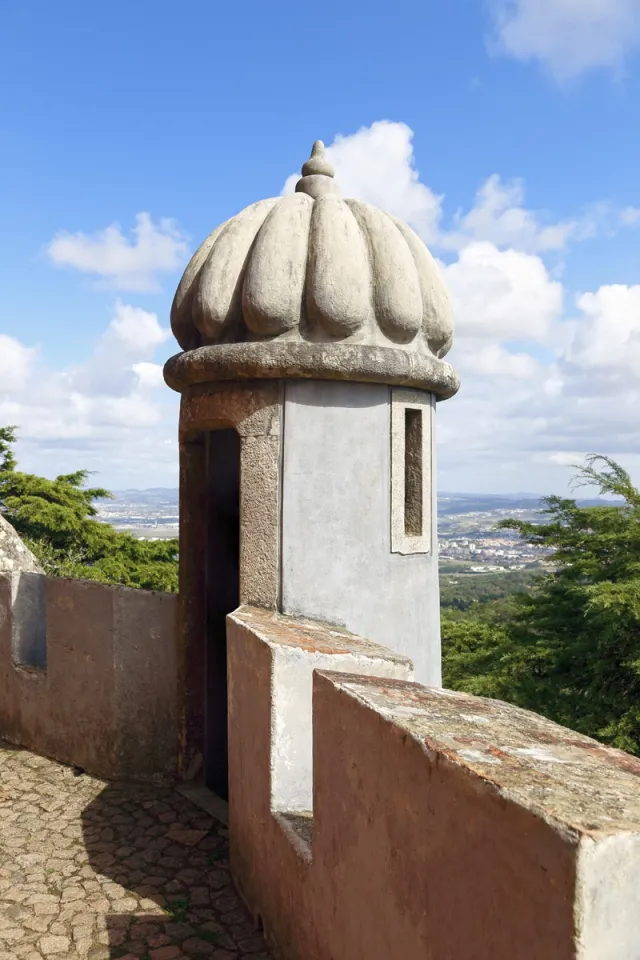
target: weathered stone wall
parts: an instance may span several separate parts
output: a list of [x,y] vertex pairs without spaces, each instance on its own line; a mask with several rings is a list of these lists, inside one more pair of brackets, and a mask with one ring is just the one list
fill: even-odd
[[176,696],[177,595],[135,590],[85,581],[41,577],[46,628],[46,667],[17,660],[13,637],[15,612],[12,602],[12,578],[0,575],[0,738],[106,778],[142,779],[175,776],[177,749]]
[[[404,667],[387,652],[351,635],[243,607],[228,618],[230,705],[230,816],[232,871],[245,899],[284,960],[356,960],[634,960],[638,957],[640,902],[640,761],[508,704],[422,686],[397,678]],[[300,717],[311,719],[311,689],[300,680],[313,675],[313,745],[300,732]],[[304,790],[290,795],[297,775]],[[294,697],[307,700],[290,711]]]

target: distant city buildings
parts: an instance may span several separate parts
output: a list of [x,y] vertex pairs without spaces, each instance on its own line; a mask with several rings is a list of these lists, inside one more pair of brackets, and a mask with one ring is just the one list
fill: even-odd
[[140,540],[157,540],[178,537],[178,491],[170,490],[161,495],[153,491],[128,491],[124,493],[115,494],[113,500],[102,502],[98,505],[98,520],[113,525],[117,530],[129,532]]
[[[439,534],[439,555],[441,559],[474,564],[467,569],[472,573],[493,572],[522,569],[528,564],[541,562],[550,556],[551,551],[533,546],[521,539],[516,531],[496,529],[498,522],[506,516],[524,520],[534,520],[537,515],[534,504],[529,508],[514,506],[511,510],[507,504],[493,509],[470,511],[464,509],[468,502],[460,500],[461,513],[443,513],[438,518]],[[127,491],[116,494],[114,499],[100,503],[98,509],[98,519],[133,535],[142,540],[154,540],[178,537],[178,490],[153,491]],[[447,508],[458,505],[456,497],[445,497]]]
[[473,538],[463,537],[452,539],[440,536],[439,541],[439,557],[454,560],[501,564],[502,568],[517,569],[525,566],[526,564],[543,560],[550,555],[551,551],[533,546],[521,539],[517,534],[510,537],[482,536]]

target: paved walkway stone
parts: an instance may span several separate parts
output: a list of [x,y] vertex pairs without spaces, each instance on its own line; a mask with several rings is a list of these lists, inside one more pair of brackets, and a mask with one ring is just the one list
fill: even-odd
[[170,787],[105,783],[49,760],[0,744],[0,960],[204,960],[272,960],[261,937],[256,931],[234,889],[229,873],[227,829]]

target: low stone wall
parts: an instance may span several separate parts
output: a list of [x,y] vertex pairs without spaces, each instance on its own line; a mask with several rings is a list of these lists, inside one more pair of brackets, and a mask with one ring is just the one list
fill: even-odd
[[40,574],[22,574],[20,583],[14,576],[0,576],[0,738],[108,779],[172,778],[175,774],[177,748],[176,691],[177,596],[83,581],[47,578]]
[[600,960],[638,960],[640,908],[640,761],[508,704],[418,685],[400,677],[410,671],[387,651],[354,637],[243,607],[228,618],[230,709],[230,822],[232,867],[239,889],[283,960]]

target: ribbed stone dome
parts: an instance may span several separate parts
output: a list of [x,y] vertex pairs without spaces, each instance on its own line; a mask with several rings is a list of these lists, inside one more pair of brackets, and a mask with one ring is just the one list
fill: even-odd
[[188,383],[219,379],[280,376],[346,379],[408,384],[432,390],[443,397],[455,394],[459,384],[454,370],[441,359],[451,348],[453,329],[450,301],[437,264],[419,237],[402,221],[361,200],[341,199],[322,143],[317,140],[293,195],[258,201],[214,230],[191,258],[176,293],[171,313],[172,330],[185,353],[171,359],[164,370],[168,384],[179,390]]

